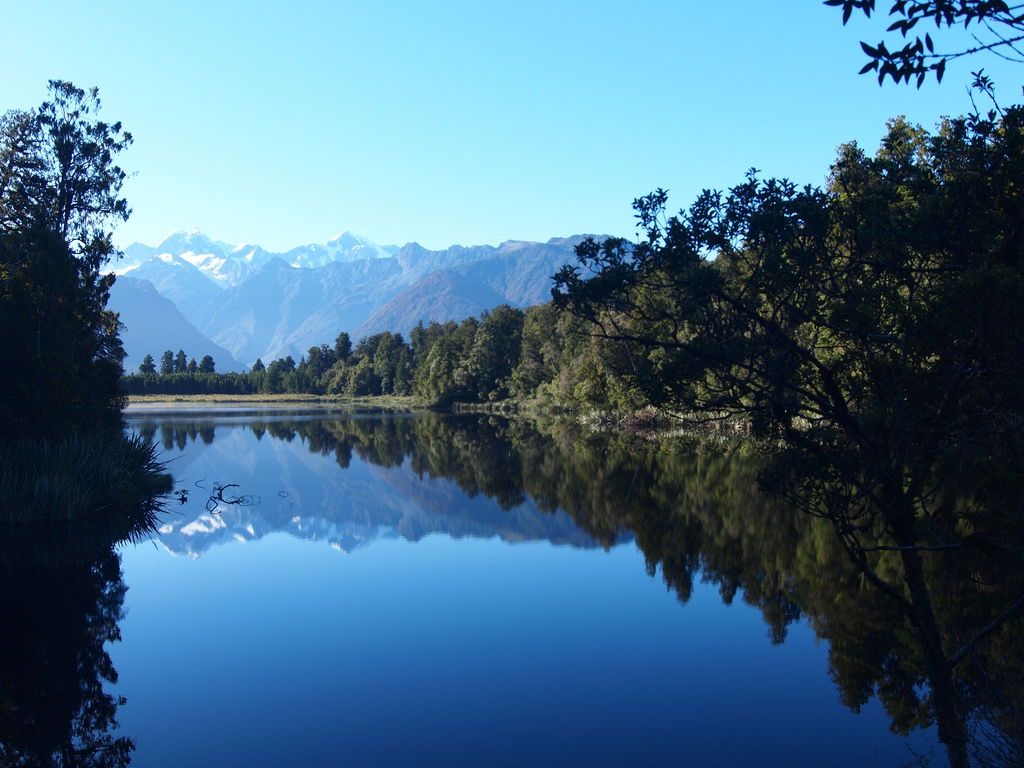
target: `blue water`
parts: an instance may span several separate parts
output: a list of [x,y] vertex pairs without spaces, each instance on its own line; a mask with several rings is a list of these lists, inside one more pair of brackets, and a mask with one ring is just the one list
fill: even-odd
[[[579,531],[565,532],[565,517],[538,512],[531,498],[509,511],[484,495],[467,496],[453,480],[419,475],[405,463],[387,468],[353,456],[346,470],[331,456],[310,452],[300,439],[281,440],[233,425],[217,424],[213,441],[192,440],[168,451],[178,486],[192,488],[191,499],[167,516],[164,537],[122,549],[124,579],[128,586],[121,642],[108,646],[119,680],[121,732],[136,741],[134,764],[142,766],[533,765],[890,766],[904,764],[934,743],[928,732],[908,740],[888,734],[888,719],[874,700],[857,715],[841,705],[828,673],[827,651],[803,621],[792,626],[784,644],[772,645],[762,615],[738,599],[726,607],[713,586],[700,584],[685,605],[645,568],[643,556],[627,537],[607,550]],[[204,491],[218,476],[237,483],[252,503],[206,512]],[[531,532],[548,525],[546,537],[518,535],[502,521],[511,518]]]

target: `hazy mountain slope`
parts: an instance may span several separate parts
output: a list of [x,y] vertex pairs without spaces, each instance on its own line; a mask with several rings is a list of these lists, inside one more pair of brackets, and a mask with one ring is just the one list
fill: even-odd
[[193,326],[170,300],[161,295],[149,281],[122,276],[116,280],[111,292],[109,308],[119,313],[123,328],[121,337],[128,355],[124,362],[125,372],[135,373],[146,354],[152,354],[158,365],[163,350],[184,350],[188,356],[200,361],[205,354],[213,357],[218,372],[239,371],[244,368],[228,350],[212,341]]
[[355,332],[356,338],[388,330],[406,334],[420,322],[426,324],[433,320],[444,322],[448,320],[458,321],[504,303],[504,297],[489,287],[450,270],[433,272],[399,293],[373,313]]
[[181,257],[164,254],[147,260],[140,265],[122,273],[122,276],[149,281],[162,296],[173,301],[185,317],[197,327],[203,324],[208,316],[210,306],[222,292],[223,288],[216,283],[192,264]]
[[504,247],[490,258],[453,268],[468,281],[486,286],[503,297],[504,302],[514,306],[524,307],[545,302],[551,299],[552,275],[564,265],[576,262],[572,248],[535,243],[518,243],[513,247]]
[[323,343],[332,343],[340,331],[345,331],[358,338],[355,330],[378,308],[401,289],[404,279],[398,264],[394,258],[329,265],[305,276],[306,280],[318,282],[321,290],[321,299],[315,307],[307,307],[305,317],[284,339],[285,344],[302,354],[311,347]]
[[346,263],[333,263],[316,270],[295,268],[275,259],[241,284],[224,292],[203,328],[210,337],[227,348],[237,357],[249,363],[261,356],[265,361],[291,354],[297,360],[310,346],[332,342],[340,331],[353,329],[398,290],[393,284],[399,273],[395,259],[389,258]]
[[[460,249],[454,259],[483,256],[473,261],[455,264],[451,268],[431,271],[376,310],[357,331],[356,337],[388,330],[406,333],[420,322],[460,320],[504,303],[523,308],[550,300],[551,276],[563,265],[572,261],[572,246],[582,238],[568,238],[555,245],[529,242],[508,241],[495,249],[486,248]],[[444,261],[444,252],[426,252],[421,259],[430,268]]]

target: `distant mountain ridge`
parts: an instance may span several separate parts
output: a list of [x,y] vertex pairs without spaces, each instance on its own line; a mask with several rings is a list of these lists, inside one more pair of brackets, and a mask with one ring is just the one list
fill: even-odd
[[[112,290],[110,304],[125,325],[126,371],[134,371],[146,353],[157,357],[165,348],[184,349],[189,356],[197,356],[185,343],[197,344],[195,332],[230,355],[217,370],[227,370],[290,355],[297,360],[312,346],[332,342],[339,332],[346,331],[355,339],[385,330],[407,333],[420,322],[459,320],[503,303],[523,308],[550,299],[551,277],[563,264],[576,263],[574,247],[587,236],[581,235],[541,242],[509,240],[498,245],[454,246],[433,252],[412,241],[399,249],[345,231],[326,243],[301,246],[275,254],[253,244],[234,245],[213,239],[197,230],[172,233],[156,247],[135,243],[127,247],[122,258],[112,265],[118,275],[136,282],[118,281]],[[172,303],[186,322],[182,324],[165,311],[159,334],[155,334],[144,304],[134,299],[141,282],[149,283],[156,294]],[[167,345],[167,339],[181,336],[182,343]]]

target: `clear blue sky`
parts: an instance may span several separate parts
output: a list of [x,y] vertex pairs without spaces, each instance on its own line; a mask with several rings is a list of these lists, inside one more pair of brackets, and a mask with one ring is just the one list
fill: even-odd
[[431,248],[586,233],[634,234],[631,200],[660,186],[670,190],[672,207],[684,207],[701,188],[733,186],[751,166],[801,182],[822,183],[838,144],[854,139],[874,150],[888,117],[901,113],[931,128],[943,114],[961,114],[971,107],[964,90],[971,70],[985,65],[1008,101],[1016,99],[1024,69],[992,59],[953,63],[942,86],[879,88],[874,78],[855,74],[865,60],[857,42],[879,40],[882,26],[861,22],[842,27],[840,13],[814,0],[515,2],[289,2],[194,0],[135,2],[42,0],[7,4],[0,40],[0,109],[34,106],[44,99],[47,79],[58,78],[100,88],[106,120],[121,120],[137,139],[121,163],[135,174],[125,189],[134,216],[117,230],[117,243],[156,243],[172,230],[196,227],[221,240],[258,243],[272,250],[325,240],[347,229],[382,243],[418,242]]

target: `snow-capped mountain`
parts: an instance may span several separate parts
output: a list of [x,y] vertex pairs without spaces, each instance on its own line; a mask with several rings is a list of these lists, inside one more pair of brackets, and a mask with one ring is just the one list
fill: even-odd
[[399,250],[396,246],[381,246],[367,239],[345,231],[323,244],[309,244],[296,247],[284,253],[271,253],[257,245],[245,243],[235,245],[213,240],[198,230],[173,232],[154,248],[136,242],[125,249],[124,256],[116,265],[116,274],[130,274],[155,258],[165,261],[174,260],[192,265],[201,274],[222,288],[234,287],[273,259],[278,259],[296,268],[318,268],[334,262],[346,262],[389,257]]
[[[523,307],[549,300],[553,274],[564,264],[575,262],[574,247],[584,236],[552,239],[545,243],[510,240],[498,245],[454,246],[434,252],[414,242],[401,247],[379,245],[368,239],[346,232],[325,243],[300,246],[283,253],[271,253],[255,244],[231,245],[194,231],[173,233],[156,247],[134,244],[125,249],[124,257],[115,264],[117,274],[150,282],[159,294],[174,303],[190,324],[214,344],[245,365],[291,355],[297,360],[312,346],[332,342],[342,330],[357,338],[385,330],[406,333],[419,322],[460,320],[502,303]],[[165,347],[139,333],[126,335],[129,362],[150,353],[158,358]],[[124,307],[120,318],[130,331],[146,323]],[[118,301],[119,287],[115,282],[111,303],[115,309],[127,303]]]

